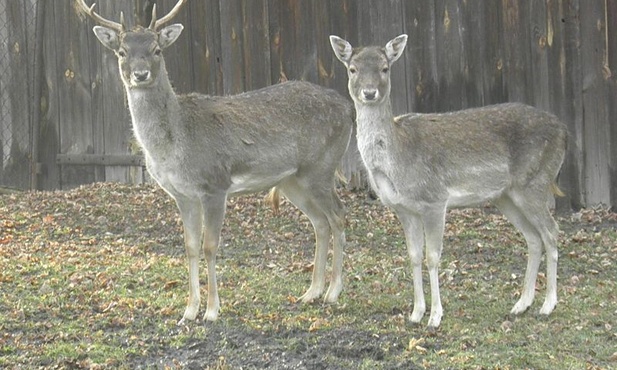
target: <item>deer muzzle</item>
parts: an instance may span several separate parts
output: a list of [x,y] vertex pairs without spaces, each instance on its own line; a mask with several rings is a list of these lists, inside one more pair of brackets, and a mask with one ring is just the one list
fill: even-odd
[[133,86],[137,86],[145,84],[147,84],[151,82],[151,78],[152,74],[149,70],[136,70],[131,73],[131,83]]
[[379,93],[377,89],[362,89],[360,95],[361,95],[361,99],[366,102],[372,102],[376,101],[379,97]]

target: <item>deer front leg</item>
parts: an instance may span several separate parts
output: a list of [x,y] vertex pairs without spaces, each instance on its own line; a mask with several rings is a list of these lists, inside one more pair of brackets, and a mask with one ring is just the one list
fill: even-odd
[[411,261],[414,295],[414,305],[412,314],[409,318],[412,323],[419,324],[425,313],[426,307],[423,290],[422,269],[423,260],[424,232],[421,219],[417,216],[405,210],[397,210],[397,214],[404,230],[408,252]]
[[204,316],[204,320],[213,321],[217,319],[220,307],[220,302],[217,289],[216,270],[216,254],[218,250],[220,235],[224,218],[226,202],[226,194],[218,194],[220,195],[206,196],[202,199],[202,206],[204,214],[203,248],[207,264],[208,282],[208,293],[207,308]]
[[443,310],[440,299],[439,280],[439,275],[438,271],[441,255],[443,243],[443,236],[445,224],[445,205],[437,206],[432,210],[425,213],[423,219],[426,242],[426,262],[429,274],[429,278],[431,291],[431,310],[428,325],[429,328],[436,329],[440,324],[441,319],[443,315]]
[[202,226],[202,211],[200,203],[193,199],[180,196],[174,196],[180,212],[183,224],[185,249],[188,262],[189,286],[189,293],[187,305],[183,317],[177,325],[183,324],[186,320],[195,320],[200,306],[199,271],[200,246]]

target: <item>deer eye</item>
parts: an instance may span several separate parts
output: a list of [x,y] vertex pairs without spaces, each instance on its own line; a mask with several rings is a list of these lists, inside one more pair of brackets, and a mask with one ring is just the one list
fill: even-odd
[[119,50],[117,54],[118,54],[118,56],[122,58],[126,57],[126,52],[123,50]]
[[157,48],[154,52],[155,57],[156,56],[160,56],[162,54],[162,50]]
[[351,74],[355,74],[357,71],[356,67],[352,66],[350,68],[349,66],[349,71]]
[[387,74],[389,72],[389,68],[387,67],[383,67],[381,71],[383,74]]

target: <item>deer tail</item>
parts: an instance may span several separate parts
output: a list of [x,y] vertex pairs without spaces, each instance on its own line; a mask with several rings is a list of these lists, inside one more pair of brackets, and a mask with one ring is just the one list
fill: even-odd
[[[274,214],[278,214],[280,209],[280,205],[281,197],[280,191],[277,187],[273,187],[265,197],[265,201],[273,210]],[[348,181],[344,174],[341,170],[337,168],[335,172],[335,176],[337,180],[341,182],[343,185],[347,185]]]
[[550,190],[553,195],[560,197],[564,197],[565,195],[555,182],[552,182],[550,186]]
[[337,168],[335,172],[335,176],[336,178],[341,184],[345,186],[348,184],[348,180],[343,172],[340,168]]
[[279,213],[280,201],[281,196],[279,190],[277,187],[273,187],[270,191],[266,196],[265,198],[265,202],[269,205],[270,205],[275,215]]

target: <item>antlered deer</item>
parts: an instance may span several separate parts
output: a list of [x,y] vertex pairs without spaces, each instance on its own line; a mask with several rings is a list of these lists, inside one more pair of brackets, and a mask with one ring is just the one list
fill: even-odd
[[345,239],[344,228],[344,208],[335,192],[335,171],[348,145],[353,125],[353,105],[336,92],[305,82],[290,82],[235,96],[217,97],[196,94],[176,95],[169,81],[162,52],[180,36],[183,26],[176,24],[159,29],[176,15],[186,0],[180,0],[167,15],[157,20],[156,7],[152,10],[152,21],[148,28],[126,29],[123,19],[118,23],[103,18],[81,0],[76,0],[79,7],[99,24],[92,30],[104,46],[114,51],[118,59],[120,76],[126,91],[134,134],[144,152],[149,173],[176,202],[182,219],[189,275],[189,294],[187,306],[181,321],[195,319],[200,306],[199,269],[200,247],[202,243],[207,264],[208,278],[208,298],[204,320],[217,320],[220,305],[215,274],[216,256],[228,195],[266,190],[274,187],[307,215],[315,228],[316,246],[312,283],[301,300],[313,301],[323,293],[330,235],[333,239],[333,266],[330,284],[324,299],[328,302],[336,301],[342,289],[342,262]]
[[371,185],[383,203],[394,210],[403,226],[413,271],[414,306],[410,321],[419,323],[426,312],[422,280],[423,247],[426,242],[426,258],[431,290],[431,309],[428,324],[432,329],[439,326],[443,313],[439,292],[438,269],[442,248],[446,208],[476,205],[490,200],[521,231],[528,245],[528,260],[522,294],[510,313],[519,314],[527,310],[534,298],[536,279],[544,246],[547,263],[547,296],[539,313],[549,315],[557,304],[556,274],[558,254],[557,247],[558,227],[549,210],[552,193],[559,194],[555,181],[564,158],[567,134],[566,127],[553,115],[523,104],[503,104],[442,114],[409,114],[393,117],[390,100],[390,66],[401,56],[407,41],[407,35],[400,35],[382,47],[353,48],[348,42],[336,36],[329,36],[336,57],[347,67],[349,92],[356,106],[358,147],[368,172]]

